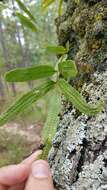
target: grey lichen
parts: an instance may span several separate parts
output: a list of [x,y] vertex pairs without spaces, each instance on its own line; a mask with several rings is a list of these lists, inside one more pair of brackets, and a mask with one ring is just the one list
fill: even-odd
[[84,166],[83,167],[82,171],[79,175],[79,178],[76,183],[73,184],[72,189],[73,190],[86,190],[84,189],[91,190],[104,190],[107,185],[107,178],[104,174],[104,171],[106,174],[107,170],[106,168],[105,170],[103,159],[104,161],[104,155],[99,155],[101,156],[98,156],[96,160],[92,163],[91,162],[88,166],[88,164]]
[[[89,99],[90,103],[94,103],[98,99],[103,97],[105,102],[105,108],[103,112],[99,114],[95,117],[89,117],[85,115],[82,115],[76,118],[75,117],[75,111],[74,109],[63,114],[63,118],[60,122],[58,130],[55,137],[53,141],[53,147],[50,153],[49,157],[50,165],[52,168],[54,181],[58,190],[66,189],[67,190],[86,190],[84,189],[93,190],[105,190],[107,186],[107,109],[106,111],[107,105],[107,71],[101,74],[97,72],[94,74],[93,79],[94,83],[91,82],[83,88],[83,93],[87,92],[90,94]],[[96,80],[97,86],[94,84]]]

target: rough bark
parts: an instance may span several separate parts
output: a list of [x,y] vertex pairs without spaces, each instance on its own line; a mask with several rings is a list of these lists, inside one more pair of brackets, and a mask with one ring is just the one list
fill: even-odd
[[65,14],[61,17],[56,19],[57,29],[59,44],[64,45],[69,42],[70,49],[68,54],[68,58],[75,59],[77,65],[79,70],[79,76],[77,81],[73,81],[73,83],[77,88],[81,89],[82,93],[89,103],[96,103],[100,98],[104,100],[105,104],[104,111],[100,113],[95,117],[90,117],[83,114],[78,113],[72,106],[68,104],[63,101],[64,109],[61,114],[60,121],[57,132],[53,141],[53,146],[50,152],[49,157],[50,166],[52,167],[53,176],[55,184],[57,190],[107,190],[107,1],[105,0],[70,0],[66,1],[67,8]]

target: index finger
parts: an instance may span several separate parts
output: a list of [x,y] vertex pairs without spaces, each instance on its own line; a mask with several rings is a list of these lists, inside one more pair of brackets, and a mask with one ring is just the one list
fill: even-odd
[[37,151],[37,152],[32,154],[29,158],[26,159],[21,163],[17,165],[13,165],[4,167],[0,169],[0,184],[9,186],[14,185],[15,185],[24,181],[26,181],[24,180],[28,177],[30,169],[30,168],[32,164],[37,158],[41,153],[41,151]]

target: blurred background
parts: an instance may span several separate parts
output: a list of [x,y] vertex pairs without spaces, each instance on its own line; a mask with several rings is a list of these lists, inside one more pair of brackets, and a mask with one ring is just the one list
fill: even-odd
[[[18,98],[23,94],[30,90],[38,83],[41,81],[36,81],[25,83],[7,83],[4,79],[5,72],[18,67],[23,67],[34,66],[37,64],[54,64],[56,60],[55,56],[51,56],[46,53],[45,46],[48,44],[55,44],[57,41],[54,20],[57,15],[56,11],[57,5],[51,6],[45,13],[41,13],[41,4],[40,0],[23,0],[24,3],[30,10],[35,17],[38,30],[37,33],[33,33],[30,29],[28,29],[21,25],[20,21],[15,15],[15,11],[20,11],[18,6],[15,0],[3,1],[5,2],[0,1],[0,114],[10,105]],[[0,128],[0,167],[4,165],[17,163],[27,156],[39,146],[40,142],[40,133],[46,118],[47,110],[47,103],[50,95],[48,95],[36,103],[22,114],[14,118],[11,122]]]

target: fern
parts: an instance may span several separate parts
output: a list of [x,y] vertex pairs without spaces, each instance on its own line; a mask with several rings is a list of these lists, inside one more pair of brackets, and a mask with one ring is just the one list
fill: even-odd
[[47,8],[53,3],[56,1],[54,0],[42,0],[42,6],[41,4],[42,8],[43,11]]
[[51,150],[52,145],[52,141],[48,138],[44,147],[42,153],[38,158],[38,159],[47,160],[47,158],[50,148]]
[[61,90],[61,91],[64,95],[75,107],[77,109],[81,112],[91,116],[94,115],[95,115],[101,111],[103,110],[104,104],[102,101],[98,104],[96,106],[92,106],[86,103],[85,99],[81,96],[77,90],[67,83],[64,79],[61,79],[58,81],[58,85]]
[[67,61],[63,61],[59,62],[58,67],[59,67],[59,71],[66,79],[71,78],[75,78],[77,76],[78,72],[75,62],[72,60],[65,60]]
[[30,11],[24,4],[21,0],[16,0],[17,3],[21,10],[25,13],[26,13],[27,16],[25,16],[25,15],[21,13],[16,11],[15,14],[19,19],[22,24],[26,27],[30,29],[34,32],[37,32],[37,27],[35,23],[36,23],[36,19],[35,18],[31,13]]
[[46,93],[54,87],[54,82],[50,81],[47,81],[47,82],[43,84],[38,87],[33,89],[33,90],[29,92],[24,95],[19,99],[11,106],[7,109],[7,111],[3,113],[0,117],[0,126],[4,125],[5,123],[9,121],[13,118],[20,113],[21,113],[30,106],[36,101],[46,94]]
[[11,82],[23,82],[33,80],[40,79],[51,76],[56,72],[52,66],[48,65],[38,65],[34,67],[22,68],[18,68],[10,71],[6,73],[5,77],[6,81]]
[[67,53],[69,51],[67,49],[62,46],[60,46],[50,45],[46,47],[46,51],[48,51],[48,53],[57,54],[58,54],[62,55]]
[[[85,100],[81,94],[65,80],[63,78],[67,79],[71,79],[76,77],[78,73],[76,65],[74,61],[72,60],[67,60],[67,54],[69,50],[69,44],[67,44],[66,48],[62,46],[50,45],[46,47],[46,50],[50,53],[54,54],[61,55],[60,59],[58,61],[55,65],[55,68],[49,65],[41,65],[33,67],[27,68],[20,68],[10,71],[6,73],[5,78],[8,82],[23,82],[25,81],[41,79],[47,77],[51,77],[51,79],[37,87],[32,90],[24,95],[19,99],[4,112],[0,117],[0,126],[5,124],[6,122],[11,121],[14,117],[20,113],[21,113],[30,106],[36,101],[47,93],[48,91],[53,90],[51,93],[51,97],[48,108],[48,112],[46,122],[43,129],[42,135],[42,139],[44,146],[43,152],[41,156],[42,159],[47,159],[47,156],[50,149],[52,145],[52,139],[56,132],[59,120],[58,114],[60,113],[61,107],[61,94],[63,94],[67,100],[73,104],[77,110],[78,110],[82,113],[84,113],[91,116],[95,115],[101,111],[103,110],[103,106],[104,106],[103,102],[101,102],[94,106],[89,105]],[[27,16],[23,15],[22,13],[16,12],[16,14],[23,26],[25,26],[32,30],[34,32],[38,31],[37,30],[34,17],[29,10],[23,3],[21,0],[16,0],[16,1],[21,9]],[[56,1],[54,0],[42,0],[42,10],[44,10],[48,7],[53,3]],[[58,0],[59,6],[58,10],[60,17],[62,13],[62,8],[63,0]],[[55,81],[57,82],[53,82],[52,79],[54,80],[51,76],[53,75],[56,74],[55,77]],[[81,0],[75,0],[75,3],[79,4]],[[59,89],[60,91],[62,93],[59,93]]]
[[63,15],[62,14],[62,8],[63,0],[59,0],[59,4],[58,11],[59,16]]
[[19,19],[23,26],[24,26],[30,29],[31,30],[33,31],[31,32],[37,32],[37,28],[35,24],[35,23],[32,22],[31,19],[30,19],[26,16],[25,16],[22,14],[18,12],[15,13],[16,15]]
[[[42,0],[42,2],[41,6],[43,11],[47,9],[49,6],[55,2],[55,0]],[[62,8],[63,0],[58,0],[59,4],[58,11],[59,16],[61,16],[62,12]]]
[[29,10],[24,4],[21,0],[16,0],[16,1],[19,6],[24,12],[25,13],[29,16],[30,19],[35,22],[35,18],[31,13]]
[[61,98],[59,93],[55,90],[54,90],[50,93],[52,94],[50,102],[48,108],[48,113],[47,117],[42,133],[42,139],[43,143],[45,146],[43,150],[43,152],[41,156],[42,159],[46,159],[49,151],[51,147],[52,141],[53,138],[56,132],[59,120],[58,114],[60,113],[61,107]]

